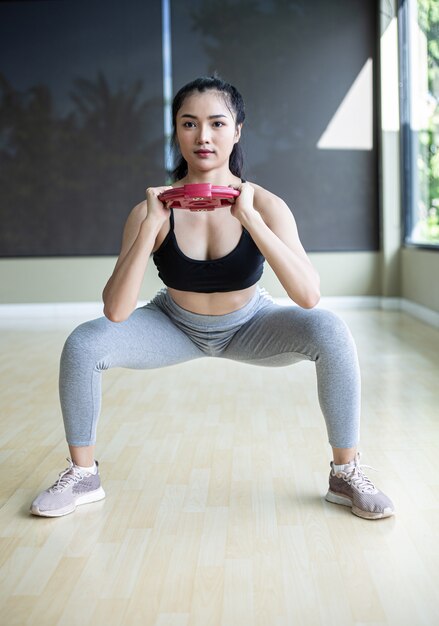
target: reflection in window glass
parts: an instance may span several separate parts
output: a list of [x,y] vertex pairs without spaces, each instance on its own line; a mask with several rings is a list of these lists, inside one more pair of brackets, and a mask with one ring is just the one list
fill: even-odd
[[408,5],[408,79],[410,92],[409,107],[410,115],[411,143],[413,171],[411,173],[411,215],[408,224],[407,240],[412,243],[439,245],[439,71],[439,0],[409,0]]
[[244,177],[269,189],[284,199],[294,213],[305,248],[310,252],[379,250],[379,225],[377,183],[377,148],[375,139],[375,82],[377,25],[376,3],[363,0],[229,0],[171,0],[172,26],[173,82],[175,90],[196,76],[217,72],[240,89],[246,104],[246,118],[242,140],[245,159]]
[[141,0],[89,0],[85,3],[74,0],[35,0],[31,2],[0,2],[0,257],[113,255],[118,253],[123,225],[131,208],[143,200],[146,187],[164,182],[163,108],[161,3]]

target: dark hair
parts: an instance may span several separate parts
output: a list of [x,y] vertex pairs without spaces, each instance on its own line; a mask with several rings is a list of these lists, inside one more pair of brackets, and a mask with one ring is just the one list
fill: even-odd
[[[197,91],[202,92],[209,90],[214,90],[219,92],[224,95],[227,105],[233,112],[235,116],[235,121],[237,125],[243,123],[245,118],[245,110],[243,98],[236,88],[223,80],[216,74],[212,76],[200,77],[185,85],[178,91],[173,100],[172,109],[172,116],[173,130],[171,142],[172,149],[176,164],[171,174],[172,180],[178,180],[186,176],[188,170],[187,163],[181,154],[178,146],[176,130],[176,116],[184,101],[188,96]],[[234,175],[241,177],[243,162],[243,153],[240,145],[237,142],[234,146],[229,159],[229,168]]]

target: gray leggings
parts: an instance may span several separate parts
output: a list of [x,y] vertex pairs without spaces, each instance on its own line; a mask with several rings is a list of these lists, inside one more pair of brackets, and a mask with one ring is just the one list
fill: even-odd
[[330,446],[341,448],[356,447],[359,437],[360,405],[360,378],[355,344],[345,323],[332,312],[320,309],[306,310],[296,306],[282,306],[275,304],[265,292],[258,289],[249,303],[237,311],[221,316],[201,315],[189,312],[178,306],[164,289],[148,304],[135,310],[125,322],[114,323],[103,317],[85,323],[76,328],[68,338],[62,351],[59,383],[61,404],[68,444],[75,446],[94,445],[101,402],[101,372],[112,367],[139,369],[158,368],[208,356],[229,359],[262,366],[284,366],[303,360],[315,361],[316,366],[319,401],[325,419]]

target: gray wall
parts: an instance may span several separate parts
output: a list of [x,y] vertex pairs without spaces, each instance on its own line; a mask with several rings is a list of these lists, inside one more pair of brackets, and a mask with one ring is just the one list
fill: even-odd
[[144,190],[150,181],[163,181],[163,125],[161,47],[161,2],[88,0],[84,2],[69,0],[58,2],[38,0],[34,2],[1,2],[0,8],[0,256],[55,256],[116,254],[120,245],[122,227],[130,209],[144,198]]
[[[172,3],[173,78],[176,88],[200,75],[216,71],[238,86],[245,98],[248,117],[243,138],[247,156],[247,178],[271,189],[285,199],[295,214],[303,242],[308,251],[378,250],[379,246],[379,222],[377,182],[376,93],[373,82],[376,76],[378,12],[376,2],[360,0],[262,0],[256,3],[250,0],[228,3],[217,0],[180,0]],[[317,145],[338,112],[339,116],[331,147],[323,149]],[[370,126],[370,146],[366,147],[358,133]]]
[[[122,225],[131,207],[144,198],[144,188],[164,182],[160,1],[120,0],[101,0],[51,2],[38,0],[31,3],[0,3],[1,138],[0,147],[0,257],[24,257],[112,255],[118,253]],[[310,251],[376,251],[379,247],[375,95],[371,80],[363,80],[364,100],[354,99],[338,119],[337,139],[322,149],[321,142],[368,61],[375,63],[377,12],[375,2],[359,0],[268,0],[225,3],[218,0],[175,0],[171,2],[174,88],[196,76],[217,70],[240,88],[247,102],[247,121],[243,141],[248,157],[247,178],[268,187],[285,199],[294,211],[305,247]],[[348,135],[370,124],[371,147],[342,145]],[[349,129],[354,108],[355,124]]]

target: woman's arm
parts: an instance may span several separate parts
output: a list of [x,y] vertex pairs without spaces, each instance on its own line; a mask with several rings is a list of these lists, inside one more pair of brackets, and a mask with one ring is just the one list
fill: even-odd
[[103,291],[104,315],[113,322],[120,322],[126,320],[135,308],[137,304],[139,294],[149,258],[154,248],[157,237],[164,223],[169,217],[169,210],[159,201],[157,196],[169,186],[164,187],[152,188],[147,189],[147,200],[134,207],[127,220],[124,230],[121,251],[112,274]]
[[244,183],[241,187],[241,194],[231,209],[232,214],[238,219],[249,233],[273,270],[290,298],[302,308],[313,308],[320,300],[320,280],[318,274],[312,265],[300,241],[295,220],[290,210],[284,201],[261,187],[248,183]]

